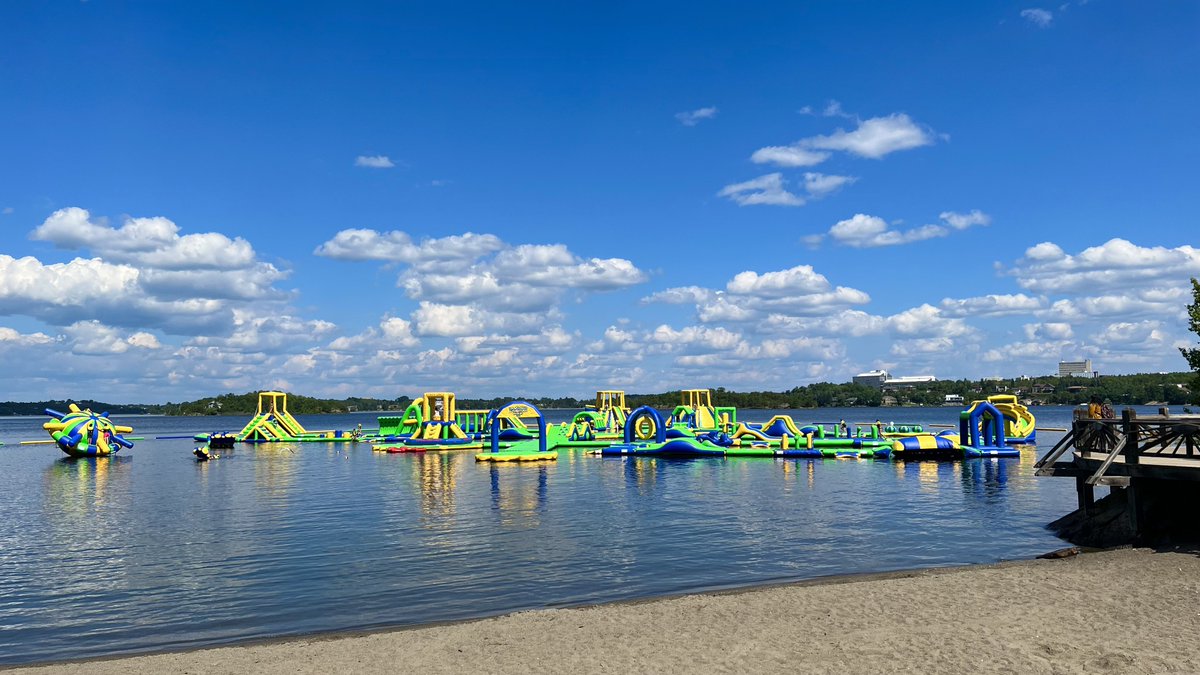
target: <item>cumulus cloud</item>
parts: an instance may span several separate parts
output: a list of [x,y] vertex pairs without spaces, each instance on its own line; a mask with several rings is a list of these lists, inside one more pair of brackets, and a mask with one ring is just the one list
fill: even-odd
[[1074,330],[1070,323],[1062,322],[1043,322],[1039,323],[1030,323],[1023,326],[1025,334],[1028,340],[1068,340],[1074,337]]
[[498,237],[488,234],[467,233],[439,238],[426,238],[417,243],[409,234],[402,231],[381,232],[369,229],[348,229],[337,232],[334,237],[318,246],[313,252],[317,255],[340,260],[361,261],[371,260],[413,264],[434,262],[457,263],[468,263],[503,249],[505,245]]
[[183,234],[175,223],[165,217],[125,218],[119,227],[110,226],[105,219],[93,217],[87,210],[74,207],[57,210],[30,234],[31,239],[47,242],[61,249],[90,253],[94,257],[77,257],[67,262],[47,264],[34,257],[15,258],[0,254],[0,314],[22,314],[62,327],[79,321],[98,320],[117,327],[141,326],[176,334],[198,335],[224,332],[234,308],[258,302],[278,302],[287,296],[274,285],[288,276],[286,271],[259,260],[249,241],[213,232]]
[[1143,352],[1155,349],[1162,349],[1168,346],[1168,337],[1160,320],[1144,320],[1136,322],[1118,322],[1110,323],[1092,337],[1094,343],[1101,347],[1114,350]]
[[0,326],[0,348],[8,346],[21,346],[44,345],[51,344],[59,340],[41,332],[26,334],[21,333],[13,328]]
[[946,211],[939,214],[940,220],[946,225],[957,230],[963,230],[973,226],[985,226],[991,224],[991,217],[977,209],[966,213],[959,213],[951,211]]
[[883,247],[915,242],[947,235],[946,229],[935,225],[928,225],[903,231],[891,229],[887,222],[876,216],[859,213],[850,218],[838,222],[830,228],[828,235],[832,240],[840,244],[857,248]]
[[759,322],[770,316],[773,323],[780,321],[782,317],[809,316],[832,313],[848,306],[869,302],[869,296],[861,290],[842,286],[835,286],[823,275],[816,272],[811,265],[799,265],[788,269],[768,272],[742,271],[728,281],[723,290],[689,287],[673,288],[655,293],[642,299],[642,303],[695,304],[697,317],[703,324]]
[[233,239],[216,232],[179,235],[180,227],[165,217],[126,218],[120,228],[109,227],[103,219],[93,219],[87,209],[71,207],[57,210],[29,235],[33,239],[51,243],[57,248],[69,250],[89,250],[109,262],[130,264],[145,268],[164,270],[242,270],[257,266],[275,268],[258,262],[250,243],[240,237]]
[[758,164],[770,164],[785,168],[809,167],[817,165],[829,159],[831,153],[812,149],[796,145],[790,146],[769,146],[758,149],[751,156],[751,161]]
[[642,299],[643,304],[659,303],[670,304],[687,304],[703,302],[711,297],[714,291],[696,286],[670,288],[656,292]]
[[381,169],[392,168],[396,165],[387,155],[375,155],[371,156],[363,155],[358,155],[355,160],[355,166],[360,167]]
[[1047,305],[1045,299],[1019,294],[990,294],[983,296],[959,299],[944,298],[940,304],[942,311],[950,316],[969,317],[1000,316],[1029,314],[1042,309]]
[[830,175],[814,172],[804,172],[804,179],[805,190],[810,198],[819,198],[835,192],[843,187],[857,181],[856,177],[837,175]]
[[976,209],[970,213],[942,212],[939,217],[941,222],[937,224],[929,224],[905,230],[893,229],[886,221],[879,217],[860,213],[834,224],[826,234],[810,235],[802,238],[806,244],[815,247],[827,236],[836,243],[856,248],[867,248],[899,245],[948,236],[952,231],[965,229],[975,225],[990,225],[990,217]]
[[787,182],[780,173],[776,172],[758,177],[745,182],[727,185],[718,192],[718,196],[729,198],[741,206],[760,205],[793,206],[801,206],[805,204],[805,200],[786,189]]
[[1051,242],[1044,242],[1029,248],[1010,272],[1021,287],[1035,292],[1050,293],[1101,292],[1108,290],[1171,286],[1183,286],[1189,277],[1200,275],[1200,249],[1187,245],[1171,248],[1161,246],[1143,247],[1120,238],[1114,238],[1101,245],[1087,248],[1075,255],[1066,254],[1060,246]]
[[1053,21],[1053,15],[1050,11],[1040,8],[1030,8],[1021,10],[1020,16],[1031,24],[1041,28],[1046,28],[1050,27]]
[[125,334],[113,327],[105,325],[95,320],[77,322],[63,329],[73,353],[85,355],[106,355],[121,354],[134,349],[154,350],[162,348],[155,335],[145,332],[137,332],[130,334]]
[[800,265],[786,270],[767,272],[762,274],[752,271],[745,271],[737,274],[727,283],[726,288],[730,293],[774,298],[789,297],[798,294],[816,293],[828,290],[830,286],[828,279],[814,270],[811,265]]
[[[905,113],[894,113],[890,115],[860,121],[851,132],[840,128],[830,134],[807,137],[787,146],[768,146],[755,151],[751,157],[752,162],[785,167],[801,167],[814,166],[828,159],[834,150],[865,158],[879,159],[889,154],[933,144],[935,140],[934,134],[914,121]],[[833,114],[840,114],[840,107]]]
[[903,336],[940,337],[961,337],[975,334],[975,330],[967,324],[960,318],[949,318],[938,308],[928,304],[924,304],[908,309],[887,318],[887,325],[896,333]]
[[867,158],[878,159],[894,152],[930,145],[935,141],[932,134],[915,123],[907,114],[895,113],[884,117],[871,118],[860,122],[857,128],[848,132],[840,129],[829,135],[812,137],[803,141],[810,147],[825,150],[837,150]]
[[694,110],[677,113],[675,117],[683,126],[696,126],[702,120],[715,118],[718,112],[717,106],[710,106],[701,108]]

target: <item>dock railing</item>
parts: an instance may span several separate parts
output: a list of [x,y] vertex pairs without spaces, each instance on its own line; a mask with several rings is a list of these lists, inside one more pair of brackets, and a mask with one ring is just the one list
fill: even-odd
[[[1037,475],[1080,475],[1084,464],[1088,470],[1087,484],[1110,484],[1104,479],[1111,473],[1121,476],[1147,475],[1200,480],[1200,417],[1170,417],[1165,415],[1140,417],[1131,409],[1124,409],[1120,419],[1076,419],[1070,430],[1035,466]],[[1058,462],[1069,451],[1074,451],[1070,462]],[[1100,463],[1093,469],[1094,462]]]

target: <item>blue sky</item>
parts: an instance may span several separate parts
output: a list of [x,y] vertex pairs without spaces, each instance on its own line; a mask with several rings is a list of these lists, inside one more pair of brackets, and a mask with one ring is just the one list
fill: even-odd
[[275,386],[310,395],[399,395],[446,388],[464,396],[586,394],[602,387],[642,392],[684,387],[782,389],[877,368],[949,378],[1052,373],[1059,359],[1091,358],[1102,374],[1184,369],[1176,347],[1194,342],[1183,321],[1190,276],[1200,276],[1196,189],[1200,136],[1189,119],[1200,103],[1200,4],[1193,2],[873,2],[576,4],[552,3],[286,4],[63,1],[7,3],[0,10],[0,355],[4,399],[87,397],[116,401],[166,401]]

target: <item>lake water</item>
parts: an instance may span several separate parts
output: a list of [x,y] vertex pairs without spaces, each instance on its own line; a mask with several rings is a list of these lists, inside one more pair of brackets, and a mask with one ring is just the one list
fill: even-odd
[[[514,465],[475,463],[472,453],[395,455],[373,452],[368,444],[241,445],[211,463],[194,462],[190,440],[152,440],[155,435],[240,429],[246,418],[125,417],[118,418],[147,439],[111,458],[73,461],[49,445],[18,446],[20,439],[45,439],[40,418],[0,418],[0,663],[19,663],[182,648],[285,635],[415,624],[493,615],[522,609],[590,603],[842,574],[988,562],[1033,556],[1063,546],[1043,525],[1075,508],[1073,481],[1033,477],[1034,450],[1014,459],[939,463],[843,460],[715,459],[685,460],[601,458],[567,450],[553,463]],[[790,411],[797,422],[882,421],[957,424],[955,408]],[[309,429],[374,427],[373,413],[299,418]],[[1035,408],[1041,426],[1068,427],[1070,407]],[[739,411],[739,418],[765,422],[770,411]],[[1062,434],[1041,433],[1040,453]],[[548,411],[551,422],[570,418],[570,411]]]

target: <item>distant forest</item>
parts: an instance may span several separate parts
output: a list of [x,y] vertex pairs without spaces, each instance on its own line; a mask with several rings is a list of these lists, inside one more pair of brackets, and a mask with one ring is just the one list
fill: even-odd
[[[1192,373],[1177,373],[1100,376],[1096,378],[1068,378],[1048,377],[991,380],[947,380],[921,384],[914,388],[882,390],[857,384],[814,383],[782,392],[737,392],[718,387],[712,390],[713,405],[768,409],[897,405],[942,405],[948,395],[959,395],[966,401],[1007,392],[1035,404],[1081,404],[1093,396],[1112,401],[1114,406],[1154,403],[1180,405],[1196,402],[1200,392],[1191,392],[1188,387]],[[119,414],[158,414],[184,416],[253,414],[257,405],[257,391],[241,394],[229,393],[188,402],[157,404],[111,404],[88,400],[74,401],[82,407]],[[289,411],[295,414],[311,414],[403,410],[413,399],[409,394],[392,399],[365,398],[326,399],[288,394]],[[458,407],[465,409],[491,409],[517,399],[529,401],[542,408],[580,409],[594,402],[592,394],[583,398],[561,397],[526,397],[516,395],[486,399],[459,398]],[[42,415],[45,408],[66,411],[67,401],[0,402],[0,415]],[[627,394],[627,403],[632,407],[646,405],[667,410],[679,403],[679,391],[670,391],[656,394]]]

